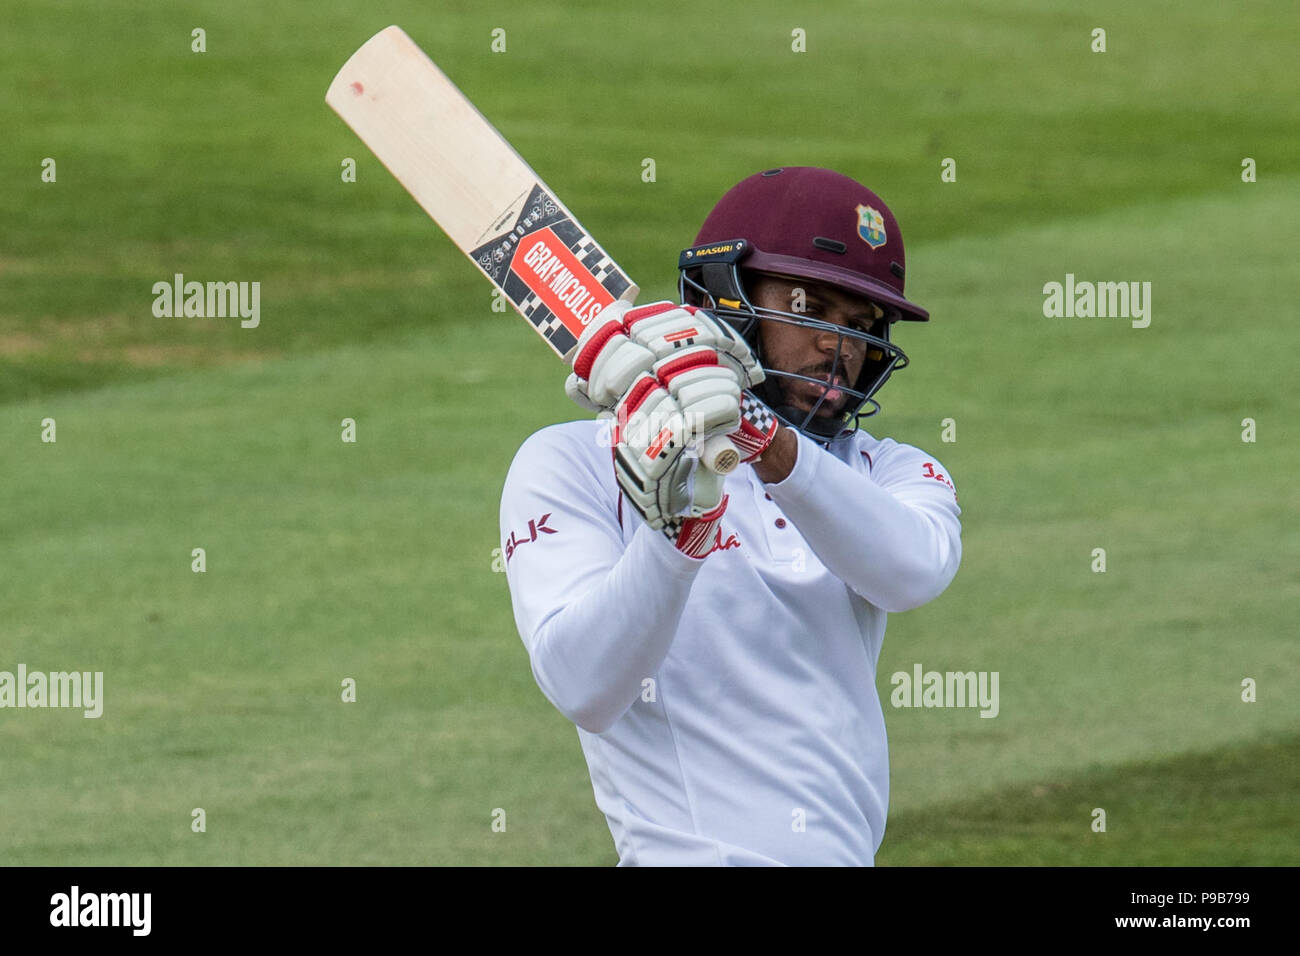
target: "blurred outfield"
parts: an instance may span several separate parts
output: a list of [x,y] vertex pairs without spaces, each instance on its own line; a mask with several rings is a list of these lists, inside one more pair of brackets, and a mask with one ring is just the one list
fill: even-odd
[[[932,451],[953,473],[964,506],[965,559],[955,584],[933,605],[892,619],[879,668],[882,698],[896,669],[999,670],[1002,713],[886,709],[893,766],[892,813],[878,863],[1300,864],[1294,796],[1300,786],[1300,537],[1295,249],[1300,245],[1300,28],[1291,2],[1183,3],[827,4],[810,13],[775,3],[659,3],[628,14],[600,4],[300,4],[2,3],[0,199],[0,670],[104,670],[105,716],[0,709],[0,864],[612,863],[616,858],[572,728],[537,691],[511,617],[504,577],[491,572],[500,485],[519,442],[542,425],[579,416],[563,396],[561,367],[513,314],[492,314],[485,283],[322,101],[329,79],[355,47],[390,21],[402,24],[523,153],[644,289],[644,302],[673,294],[675,257],[719,194],[746,174],[777,164],[825,164],[863,180],[889,200],[908,238],[909,294],[935,317],[899,334],[914,363],[880,394],[886,412],[868,428]],[[1152,281],[1153,324],[1139,331],[1122,319],[1044,319],[1041,286],[1069,272],[1081,279]],[[188,279],[262,282],[262,322],[153,318],[151,285],[180,271]],[[359,182],[338,181],[343,156],[359,160]],[[1108,53],[1088,52],[1092,27],[1107,28]],[[491,28],[507,29],[508,53],[489,53]],[[343,417],[358,420],[358,444],[338,441]],[[338,702],[343,677],[358,680],[358,703]],[[43,418],[58,420],[58,444],[38,441]],[[207,548],[208,573],[190,572],[191,548]],[[189,53],[192,28],[206,28],[208,53]],[[1108,833],[1088,830],[1094,806],[1108,810]],[[789,52],[792,28],[807,29],[808,53]],[[1258,680],[1258,703],[1240,702],[1242,678]],[[190,833],[191,808],[207,810],[208,832]],[[957,183],[939,182],[942,158],[957,159]],[[1240,182],[1245,156],[1259,162],[1258,183]],[[58,183],[39,182],[45,156],[57,160]],[[1258,443],[1240,441],[1242,418],[1258,421]],[[1107,573],[1089,572],[1094,547],[1107,549]],[[939,443],[945,417],[957,419],[957,443]],[[656,159],[658,182],[640,181],[642,158]],[[496,807],[507,810],[507,832],[489,830]]]

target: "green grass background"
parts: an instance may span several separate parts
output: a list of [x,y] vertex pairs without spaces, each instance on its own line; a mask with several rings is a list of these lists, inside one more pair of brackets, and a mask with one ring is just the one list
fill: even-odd
[[[500,486],[516,447],[539,426],[580,416],[562,395],[562,368],[514,316],[490,312],[489,288],[322,101],[329,79],[357,45],[388,22],[402,23],[511,140],[654,299],[673,294],[675,256],[725,188],[761,167],[805,163],[835,167],[872,185],[893,205],[909,242],[909,296],[933,311],[932,324],[899,331],[914,365],[888,383],[873,430],[938,454],[957,482],[965,519],[963,570],[938,602],[891,620],[879,671],[882,696],[895,669],[999,670],[1002,712],[886,709],[893,768],[890,818],[880,864],[1298,864],[1295,794],[1300,783],[1300,568],[1294,251],[1300,244],[1300,80],[1292,65],[1300,29],[1290,2],[893,4],[663,3],[633,8],[594,3],[160,4],[2,1],[0,187],[0,668],[104,670],[106,715],[0,709],[0,864],[610,864],[616,858],[572,728],[536,690],[493,557]],[[1118,319],[1044,319],[1041,288],[1069,272],[1082,279],[1151,281],[1153,322],[1141,331]],[[179,271],[192,279],[262,282],[262,323],[153,317],[151,285]],[[357,158],[358,183],[340,182],[342,157]],[[358,421],[357,444],[338,440],[343,417]],[[1091,29],[1107,29],[1107,53],[1089,52]],[[357,680],[358,702],[340,703],[342,678]],[[58,443],[39,441],[42,419],[57,420]],[[940,443],[940,420],[957,420],[957,442]],[[207,573],[190,572],[193,547],[207,549]],[[194,27],[207,30],[207,53],[189,52]],[[942,158],[957,159],[957,182],[940,182]],[[44,157],[57,160],[57,183],[39,181]],[[190,832],[192,808],[207,811],[207,833]],[[790,52],[793,28],[807,30],[807,53]],[[1258,681],[1258,702],[1240,701],[1244,677]],[[506,29],[507,53],[489,51],[494,27]],[[1258,183],[1240,181],[1246,156],[1258,161]],[[1240,441],[1244,417],[1257,420],[1258,442]],[[1090,572],[1095,547],[1107,549],[1107,573]],[[643,158],[656,159],[657,182],[641,182]],[[1094,807],[1107,810],[1106,833],[1090,830]]]

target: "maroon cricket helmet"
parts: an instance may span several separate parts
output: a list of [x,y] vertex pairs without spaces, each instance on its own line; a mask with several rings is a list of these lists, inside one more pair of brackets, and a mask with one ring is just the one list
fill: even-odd
[[743,237],[750,245],[750,254],[739,264],[745,269],[826,283],[897,309],[902,320],[927,321],[930,313],[904,298],[905,255],[901,231],[893,213],[877,194],[851,178],[828,169],[812,167],[782,167],[751,175],[728,191],[708,215],[695,240],[694,247]]
[[[693,244],[679,256],[679,292],[684,303],[705,307],[737,330],[763,365],[766,378],[751,389],[786,424],[823,443],[849,436],[863,418],[880,410],[874,396],[894,372],[908,366],[907,354],[891,340],[890,327],[898,320],[927,321],[930,314],[904,297],[905,260],[901,232],[894,215],[880,197],[853,179],[831,170],[811,167],[783,167],[752,175],[729,190],[709,213]],[[748,298],[748,279],[755,272],[828,285],[876,304],[878,317],[869,330],[830,325],[813,315],[759,307]],[[771,321],[839,334],[834,360],[813,372],[773,368],[762,353],[761,325]],[[840,352],[847,339],[856,340],[866,353],[863,363],[853,382],[846,382]],[[812,386],[821,386],[823,396],[808,407]]]

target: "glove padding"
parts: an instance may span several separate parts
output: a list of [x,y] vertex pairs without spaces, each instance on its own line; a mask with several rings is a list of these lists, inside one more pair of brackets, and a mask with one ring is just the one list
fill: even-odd
[[718,354],[719,363],[735,372],[742,388],[751,388],[764,380],[765,374],[747,344],[729,324],[699,307],[662,302],[629,312],[624,318],[624,325],[631,339],[651,351],[658,362],[687,349],[707,346]]
[[631,340],[627,334],[624,320],[628,313],[636,311],[631,303],[617,299],[598,314],[580,336],[574,356],[574,372],[566,379],[565,388],[570,399],[590,411],[597,412],[611,408],[627,390],[638,375],[649,371],[653,366],[656,357],[645,347]]
[[574,370],[565,383],[566,392],[573,401],[585,409],[596,412],[611,409],[628,390],[639,374],[652,372],[656,363],[694,348],[709,347],[718,357],[718,364],[732,370],[744,389],[763,381],[764,374],[745,342],[730,327],[707,312],[691,306],[678,306],[670,302],[656,303],[638,308],[620,300],[603,309],[583,332],[574,354]]
[[641,373],[617,404],[613,437],[614,466],[617,480],[629,503],[653,529],[663,529],[671,519],[683,516],[699,518],[721,505],[723,478],[704,469],[688,446],[713,435],[730,432],[740,428],[740,389],[733,371],[719,364],[717,353],[702,345],[654,363],[653,374]]

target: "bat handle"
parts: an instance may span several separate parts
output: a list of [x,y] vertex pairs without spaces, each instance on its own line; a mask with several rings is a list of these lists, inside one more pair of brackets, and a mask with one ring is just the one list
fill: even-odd
[[700,461],[707,469],[719,475],[726,475],[735,469],[740,462],[740,454],[725,435],[718,435],[704,441],[699,448]]

